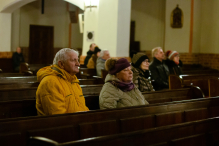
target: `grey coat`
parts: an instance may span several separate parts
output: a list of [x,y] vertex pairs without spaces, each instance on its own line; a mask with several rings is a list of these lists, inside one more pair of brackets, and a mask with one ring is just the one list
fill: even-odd
[[100,109],[108,109],[115,108],[132,106],[143,105],[149,104],[145,99],[144,97],[138,89],[137,87],[128,92],[124,92],[110,83],[109,81],[111,81],[115,80],[120,81],[113,75],[108,74],[106,77],[104,86],[103,87],[100,93],[99,100]]
[[105,67],[105,60],[101,59],[103,58],[98,57],[96,64],[96,68],[97,76],[100,76],[101,78],[101,70],[103,69],[104,71]]

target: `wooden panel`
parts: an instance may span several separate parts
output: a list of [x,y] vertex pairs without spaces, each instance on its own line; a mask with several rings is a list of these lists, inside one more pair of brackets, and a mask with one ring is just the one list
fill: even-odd
[[0,69],[1,69],[3,73],[9,73],[13,72],[12,59],[13,58],[0,58]]
[[14,145],[19,146],[23,146],[23,140],[21,136],[21,133],[10,133],[8,134],[0,134],[0,145],[3,146],[16,146]]
[[155,127],[155,116],[153,115],[148,115],[150,116],[146,116],[134,117],[130,118],[120,119],[121,127],[121,132],[127,132],[140,130],[145,129],[151,128]]
[[174,112],[161,114],[156,114],[156,126],[164,126],[174,124],[183,123],[184,121],[184,112],[180,112],[182,111],[178,112]]
[[157,99],[152,99],[148,100],[146,99],[149,103],[149,104],[162,103],[167,102],[171,102],[173,100],[170,98],[159,98]]
[[180,139],[172,140],[171,143],[172,145],[177,146],[206,146],[207,144],[206,138],[205,134],[201,134],[199,135],[191,136],[189,137],[185,137]]
[[30,25],[29,45],[29,62],[32,64],[52,64],[53,58],[53,49],[54,51],[53,44],[53,40],[54,36],[53,32],[54,30],[53,26],[44,26],[34,25]]
[[95,137],[99,136],[110,135],[118,133],[119,131],[118,122],[117,124],[116,120],[108,120],[110,121],[94,122],[90,123],[86,123],[80,124],[80,134],[82,139],[84,138]]
[[[132,146],[153,145],[163,143],[172,140],[177,143],[180,140],[182,140],[181,142],[187,143],[188,141],[194,145],[191,146],[202,145],[202,143],[206,145],[207,145],[206,140],[204,140],[208,137],[205,137],[203,133],[209,132],[213,130],[213,129],[218,130],[219,128],[218,124],[219,120],[218,118],[213,118],[215,119],[208,119],[200,121],[191,122],[180,124],[173,125],[169,126],[159,127],[155,129],[142,130],[138,131],[108,136],[93,138],[89,139],[70,142],[67,143],[66,146],[74,146],[79,145],[88,146],[92,145],[105,146],[122,146],[120,145],[127,146],[125,145]],[[185,141],[181,139],[185,137],[188,137]],[[199,129],[195,128],[199,126]],[[180,141],[178,144],[181,145]],[[65,144],[61,145],[65,146]],[[204,137],[201,136],[203,135]]]
[[212,97],[219,96],[219,89],[218,91],[219,83],[219,79],[217,78],[213,78],[208,80],[209,86],[209,97]]
[[202,109],[187,110],[185,112],[185,120],[186,122],[198,120],[205,119],[209,117],[207,108],[200,108]]
[[90,110],[96,110],[100,109],[99,104],[99,95],[95,95],[97,96],[83,96],[85,97],[85,101],[86,105],[89,109]]
[[217,107],[210,107],[209,110],[210,114],[210,117],[215,117],[219,116],[219,106],[215,106]]
[[169,88],[170,90],[174,89],[178,89],[182,88],[181,83],[182,85],[181,80],[178,76],[174,75],[169,75]]

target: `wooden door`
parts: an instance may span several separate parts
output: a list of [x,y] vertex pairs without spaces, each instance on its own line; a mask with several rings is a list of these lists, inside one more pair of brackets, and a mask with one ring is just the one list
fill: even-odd
[[53,30],[54,30],[53,26],[44,26],[34,25],[30,25],[30,29],[29,46],[29,63],[32,64],[52,64],[54,55],[53,49],[54,51],[53,44],[53,34],[54,34]]

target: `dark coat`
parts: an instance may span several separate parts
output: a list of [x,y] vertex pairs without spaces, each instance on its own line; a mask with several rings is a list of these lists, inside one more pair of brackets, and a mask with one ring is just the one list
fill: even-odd
[[154,91],[153,86],[151,80],[151,74],[149,70],[148,70],[145,72],[139,68],[135,68],[134,66],[130,66],[132,67],[133,75],[133,82],[138,89],[142,92],[150,91]]
[[87,55],[84,61],[84,65],[87,66],[89,60],[94,53],[93,51],[89,50],[87,53]]
[[168,79],[169,74],[169,70],[167,65],[166,65],[163,60],[163,62],[161,62],[154,57],[153,59],[154,59],[152,63],[150,64],[149,69],[151,72],[152,80],[154,80],[153,85],[156,91],[157,90],[161,90],[167,88],[168,90],[169,86]]
[[182,69],[181,71],[182,64],[181,60],[179,60],[179,64],[177,65],[174,61],[167,59],[165,62],[169,69],[170,74],[179,75],[183,74],[182,73]]
[[13,64],[13,68],[15,72],[18,72],[19,71],[20,63],[23,63],[24,62],[24,58],[22,53],[18,54],[20,53],[15,52],[14,54],[13,52],[12,60]]

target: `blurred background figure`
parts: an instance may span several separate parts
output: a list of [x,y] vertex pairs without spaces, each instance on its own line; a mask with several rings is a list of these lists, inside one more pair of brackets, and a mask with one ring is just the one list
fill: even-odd
[[92,69],[96,68],[96,63],[97,59],[99,56],[101,49],[100,49],[96,46],[94,50],[94,52],[90,59],[89,60],[87,66],[87,68],[91,68]]
[[182,68],[181,70],[182,64],[182,63],[179,56],[179,53],[176,51],[167,50],[165,54],[167,58],[166,61],[165,60],[167,66],[168,66],[170,74],[181,75],[182,73]]
[[110,55],[108,50],[102,50],[100,53],[99,57],[97,58],[96,65],[97,76],[100,76],[101,78],[101,70],[105,70],[105,64],[106,60],[110,58]]
[[84,61],[84,66],[87,66],[89,60],[94,53],[94,50],[97,45],[94,43],[93,43],[89,45],[91,46],[90,47],[88,53],[87,51],[87,55]]
[[19,72],[20,64],[24,62],[24,58],[22,53],[21,52],[21,48],[19,47],[17,47],[15,54],[14,52],[12,58],[13,68],[14,72]]

